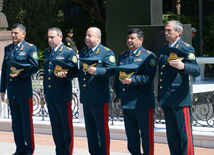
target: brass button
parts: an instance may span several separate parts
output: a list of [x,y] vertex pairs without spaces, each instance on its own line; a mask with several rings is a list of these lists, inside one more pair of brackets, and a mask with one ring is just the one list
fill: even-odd
[[83,81],[87,80],[85,79],[84,77]]
[[166,65],[162,65],[163,69],[165,66]]
[[52,78],[48,77],[48,81],[49,80]]
[[48,69],[49,72],[52,70]]
[[85,83],[83,86],[86,87]]
[[124,91],[125,91],[124,87],[123,90]]
[[48,63],[51,64],[51,62]]
[[160,82],[162,82],[162,79],[160,79]]
[[163,73],[164,72],[159,73],[162,75]]
[[49,88],[51,88],[51,85],[49,85]]
[[85,72],[84,74],[86,75],[88,73]]
[[162,86],[160,86],[160,89],[162,89]]
[[9,80],[12,81],[12,79]]

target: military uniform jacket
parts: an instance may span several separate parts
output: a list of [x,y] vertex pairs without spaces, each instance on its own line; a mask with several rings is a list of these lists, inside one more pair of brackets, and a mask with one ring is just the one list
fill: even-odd
[[129,56],[129,50],[121,54],[119,57],[118,65],[122,65],[131,64],[139,65],[139,67],[131,77],[132,82],[130,83],[132,84],[122,84],[119,80],[119,72],[117,71],[115,76],[114,87],[117,99],[121,99],[122,107],[124,109],[135,109],[150,108],[154,108],[155,106],[155,99],[153,85],[153,80],[155,76],[156,71],[157,61],[155,54],[145,49],[141,46],[137,51],[131,59]]
[[[14,51],[14,43],[10,44],[4,48],[5,54],[4,52],[4,57],[2,66],[1,85],[1,92],[5,92],[7,88],[7,93],[8,99],[27,98],[32,98],[32,86],[31,75],[37,72],[38,70],[38,62],[37,49],[34,45],[24,41],[22,41],[22,42],[13,56],[12,52]],[[7,61],[14,61],[23,64],[30,64],[30,66],[26,69],[20,72],[20,75],[14,78],[10,77],[9,75],[11,72],[11,68],[8,64],[7,66]]]
[[200,69],[196,61],[195,57],[195,53],[193,47],[180,39],[179,39],[176,44],[175,43],[174,47],[179,49],[186,53],[188,55],[181,61],[185,64],[185,69],[183,70],[179,70],[169,65],[168,61],[167,63],[168,56],[164,54],[164,49],[165,49],[169,46],[168,44],[163,46],[160,50],[159,71],[159,77],[158,96],[159,106],[162,107],[176,107],[191,106],[191,99],[189,83],[189,75],[193,76],[195,77],[200,75]]
[[[99,44],[95,50],[90,54],[90,57],[101,57],[101,59],[98,64],[97,62],[96,68],[97,70],[96,75],[92,75],[87,72],[84,72],[82,62],[80,65],[80,74],[79,78],[80,90],[81,94],[80,95],[80,102],[84,104],[91,105],[95,105],[104,104],[110,102],[111,97],[110,92],[110,76],[114,76],[115,74],[114,67],[116,66],[115,57],[115,56],[112,50],[106,47],[101,44]],[[80,58],[86,58],[89,49],[87,47],[80,51]]]
[[[77,76],[78,71],[77,62],[77,57],[74,50],[71,49],[67,47],[62,43],[54,54],[55,55],[51,56],[51,49],[53,48],[48,48],[44,53],[44,79],[43,81],[45,98],[47,102],[66,102],[71,101],[71,90],[72,86],[71,81],[73,78],[73,77]],[[75,67],[71,70],[72,69],[69,70],[66,76],[66,78],[62,78],[55,76],[54,72],[55,68],[56,65],[52,63],[52,59],[53,61],[55,59],[62,60],[67,63],[74,64]]]
[[65,40],[65,45],[71,48],[75,51],[77,51],[77,48],[74,40],[72,39],[74,38],[66,37]]

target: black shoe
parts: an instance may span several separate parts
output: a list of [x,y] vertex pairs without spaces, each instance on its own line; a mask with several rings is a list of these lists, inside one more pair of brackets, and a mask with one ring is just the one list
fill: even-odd
[[15,153],[12,155],[25,155],[25,153]]
[[30,153],[25,153],[25,155],[33,155]]

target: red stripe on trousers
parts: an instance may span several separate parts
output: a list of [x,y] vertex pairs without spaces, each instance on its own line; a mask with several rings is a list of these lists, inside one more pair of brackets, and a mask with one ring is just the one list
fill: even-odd
[[150,146],[149,155],[154,155],[154,124],[153,113],[153,109],[149,109],[149,134],[148,132],[149,136],[149,140]]
[[191,131],[190,118],[189,107],[183,107],[184,112],[184,116],[186,129],[187,136],[188,140],[187,155],[193,155],[193,148],[192,135]]
[[108,119],[108,103],[104,104],[104,121],[105,135],[105,139],[106,151],[106,155],[109,155],[109,151],[110,147],[109,142],[109,134]]
[[68,154],[73,155],[73,148],[74,142],[73,144],[74,139],[73,132],[73,123],[72,116],[73,118],[72,112],[71,101],[69,101],[67,105],[68,105],[68,122],[71,135],[71,143],[69,147],[69,151],[70,153]]
[[29,98],[29,109],[30,117],[31,131],[31,145],[33,149],[32,155],[33,154],[35,149],[34,138],[34,132],[33,121],[32,116],[33,118],[33,99],[31,98]]

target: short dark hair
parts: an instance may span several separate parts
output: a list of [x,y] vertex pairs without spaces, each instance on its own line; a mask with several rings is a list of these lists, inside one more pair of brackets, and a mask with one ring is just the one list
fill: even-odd
[[17,23],[13,25],[12,28],[12,29],[19,28],[23,33],[26,32],[26,28],[23,24]]
[[139,38],[144,38],[144,34],[143,31],[137,28],[133,28],[128,31],[128,35],[135,33],[136,33],[138,38],[141,39]]
[[56,27],[52,27],[48,29],[48,33],[50,31],[56,31],[58,36],[62,35],[62,32],[60,28]]

